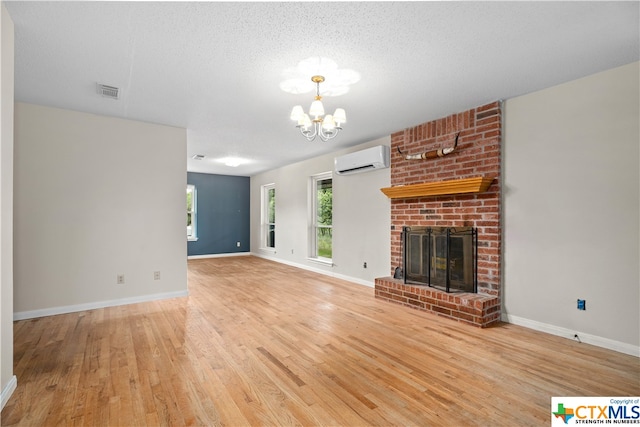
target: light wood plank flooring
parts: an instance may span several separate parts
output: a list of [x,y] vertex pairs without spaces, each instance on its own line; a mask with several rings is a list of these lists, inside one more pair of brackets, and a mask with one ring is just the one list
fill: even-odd
[[549,426],[552,396],[636,396],[640,394],[640,364],[638,358],[511,325],[480,329],[375,299],[373,289],[252,257],[236,257],[189,261],[189,297],[116,307],[15,322],[15,371],[19,386],[2,412],[2,425],[67,425],[71,426],[188,425],[260,426],[264,425],[391,426]]

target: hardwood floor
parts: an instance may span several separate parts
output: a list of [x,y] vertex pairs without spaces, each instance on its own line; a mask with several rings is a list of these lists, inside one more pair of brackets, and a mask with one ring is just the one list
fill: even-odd
[[550,426],[552,396],[640,396],[640,363],[638,358],[507,324],[487,329],[479,329],[373,298],[373,289],[250,256],[189,261],[189,297],[94,310],[15,322],[15,360],[18,387],[2,412],[2,425],[73,425],[82,426],[105,425],[222,425],[226,426],[301,425],[362,426],[366,425],[469,426]]

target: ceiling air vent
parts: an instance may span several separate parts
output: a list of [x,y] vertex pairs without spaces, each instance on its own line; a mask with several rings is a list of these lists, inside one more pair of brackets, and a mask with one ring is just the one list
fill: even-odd
[[119,88],[107,85],[97,83],[97,90],[98,94],[102,96],[107,98],[116,99],[116,101],[119,97]]
[[205,157],[206,156],[201,154],[197,154],[193,156],[192,155],[192,159],[197,160],[203,160]]

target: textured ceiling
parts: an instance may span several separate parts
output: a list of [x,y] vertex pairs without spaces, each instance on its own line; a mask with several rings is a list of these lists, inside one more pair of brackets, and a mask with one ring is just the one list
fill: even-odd
[[[239,2],[4,2],[14,21],[16,34],[15,97],[20,101],[188,128],[187,167],[189,171],[236,175],[248,175],[385,136],[393,132],[492,101],[513,97],[639,60],[639,2],[346,2],[257,3]],[[288,117],[292,106],[301,103],[307,110],[313,94],[292,95],[281,90],[278,85],[287,78],[286,71],[312,55],[333,59],[339,67],[357,71],[362,78],[343,96],[323,98],[327,110],[344,107],[349,120],[340,136],[328,142],[306,142]],[[118,101],[97,96],[95,86],[98,82],[122,88]],[[216,160],[228,156],[245,158],[250,162],[233,169]],[[205,154],[205,160],[191,160],[194,154]]]

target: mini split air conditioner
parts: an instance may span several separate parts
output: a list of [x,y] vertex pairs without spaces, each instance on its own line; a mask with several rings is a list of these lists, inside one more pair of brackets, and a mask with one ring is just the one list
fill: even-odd
[[342,175],[352,174],[385,168],[388,168],[390,164],[390,146],[380,145],[356,152],[348,154],[335,158],[335,170],[337,174]]

